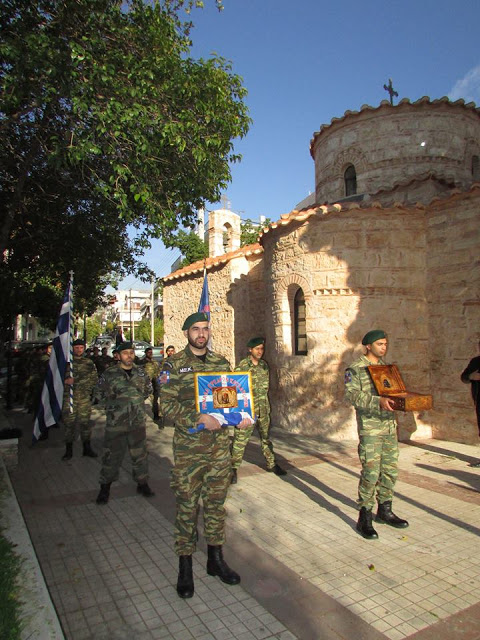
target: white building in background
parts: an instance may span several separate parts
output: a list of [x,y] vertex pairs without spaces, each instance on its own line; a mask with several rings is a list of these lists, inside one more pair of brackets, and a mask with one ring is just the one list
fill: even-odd
[[112,320],[116,327],[120,327],[123,335],[131,329],[132,331],[132,339],[135,339],[135,330],[142,318],[142,308],[146,303],[150,308],[151,304],[151,290],[143,290],[130,289],[126,290],[116,290],[111,298],[115,301],[112,304]]

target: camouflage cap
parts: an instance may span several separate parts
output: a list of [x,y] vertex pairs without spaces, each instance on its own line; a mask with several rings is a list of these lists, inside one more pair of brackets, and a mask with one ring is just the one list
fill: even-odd
[[362,345],[366,345],[371,344],[376,341],[387,337],[387,335],[384,331],[379,329],[369,331],[367,334],[366,333],[362,340]]
[[116,348],[116,352],[120,352],[124,350],[131,349],[133,349],[133,345],[132,342],[121,342]]
[[204,312],[199,312],[192,314],[186,318],[182,327],[182,331],[188,330],[191,326],[197,322],[208,322],[209,320],[208,315]]
[[248,341],[247,346],[249,348],[253,348],[257,346],[265,344],[265,338],[261,337],[256,337],[252,338]]

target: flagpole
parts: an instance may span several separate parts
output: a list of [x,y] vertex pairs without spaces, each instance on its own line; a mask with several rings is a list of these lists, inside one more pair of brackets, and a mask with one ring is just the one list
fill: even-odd
[[[70,288],[70,298],[71,302],[70,306],[69,325],[69,346],[68,350],[69,356],[69,361],[70,377],[74,378],[73,363],[73,334],[74,330],[73,315],[73,285],[74,273],[72,269],[69,273],[70,275],[69,290]],[[69,390],[69,411],[72,415],[74,409],[73,404],[73,383]]]

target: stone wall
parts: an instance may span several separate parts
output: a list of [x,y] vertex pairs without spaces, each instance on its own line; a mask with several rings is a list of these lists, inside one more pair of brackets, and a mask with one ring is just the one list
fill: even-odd
[[344,173],[349,164],[355,165],[357,180],[357,193],[373,194],[379,190],[389,190],[396,184],[430,172],[443,176],[459,186],[468,187],[472,182],[471,158],[473,154],[480,155],[480,110],[442,100],[431,102],[425,99],[414,104],[404,101],[394,107],[384,102],[379,108],[365,107],[359,112],[347,112],[343,118],[333,120],[331,125],[323,127],[314,137],[311,148],[315,166],[316,203],[336,202],[345,197]]
[[[304,224],[292,223],[281,231],[265,237],[265,262],[267,266],[267,305],[274,308],[273,322],[270,333],[276,349],[266,350],[274,374],[271,398],[275,423],[289,431],[320,434],[334,438],[351,438],[357,436],[353,410],[343,403],[343,385],[344,369],[361,353],[360,340],[370,328],[383,327],[390,335],[389,361],[397,362],[408,389],[427,392],[431,390],[428,359],[428,317],[425,293],[425,213],[423,209],[388,209],[371,208],[346,211],[311,217]],[[291,328],[285,326],[289,321],[291,301],[298,285],[304,290],[307,312],[308,356],[292,355]],[[419,437],[429,436],[431,432],[421,416],[408,415],[402,418],[402,429]]]
[[432,416],[434,437],[471,442],[478,442],[477,427],[470,392],[470,386],[460,382],[460,374],[473,356],[478,355],[477,345],[480,339],[480,187],[467,194],[459,194],[445,202],[440,200],[432,204],[427,215],[427,295],[429,310],[429,349],[436,410]]

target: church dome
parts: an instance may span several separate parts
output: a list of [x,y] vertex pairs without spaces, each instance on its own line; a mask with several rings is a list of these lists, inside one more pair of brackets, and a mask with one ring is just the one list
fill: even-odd
[[466,104],[463,99],[451,102],[447,97],[431,101],[427,96],[413,103],[404,98],[395,106],[384,100],[377,108],[365,105],[358,111],[346,111],[343,117],[334,119],[314,134],[310,147],[311,154],[315,163],[315,178],[316,200],[317,204],[338,202],[345,199],[360,200],[380,192],[387,193],[402,184],[423,179],[427,176],[463,189],[480,180],[480,111],[473,102]]

